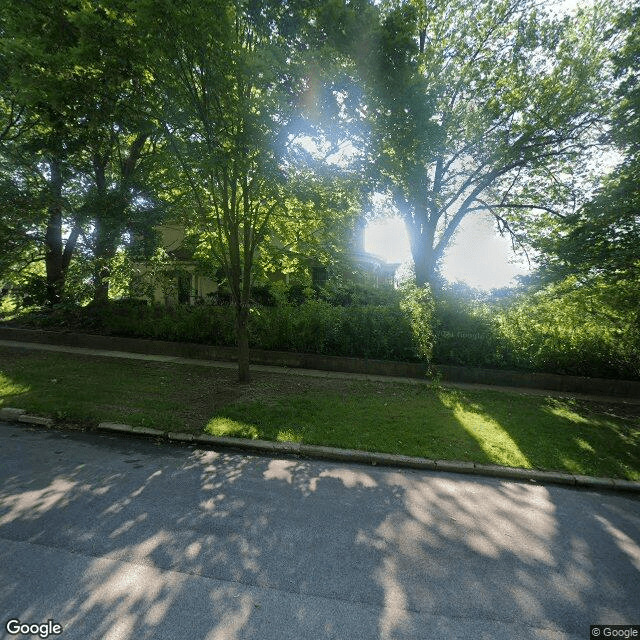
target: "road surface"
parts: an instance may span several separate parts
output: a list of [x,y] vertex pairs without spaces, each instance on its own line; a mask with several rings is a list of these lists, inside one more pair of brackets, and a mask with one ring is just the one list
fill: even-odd
[[61,640],[174,640],[181,638],[214,640],[391,639],[588,639],[590,624],[640,624],[640,500],[635,496],[438,473],[242,455],[116,436],[32,428],[4,423],[0,429],[0,638],[33,637],[8,633],[5,623],[61,625]]

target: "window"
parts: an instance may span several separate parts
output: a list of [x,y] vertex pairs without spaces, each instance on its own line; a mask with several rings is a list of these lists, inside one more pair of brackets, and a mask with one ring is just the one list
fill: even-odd
[[319,287],[325,285],[328,277],[327,270],[324,266],[318,266],[312,268],[312,282],[313,286]]
[[189,304],[191,301],[191,291],[192,275],[189,273],[183,273],[178,276],[178,302],[181,304]]

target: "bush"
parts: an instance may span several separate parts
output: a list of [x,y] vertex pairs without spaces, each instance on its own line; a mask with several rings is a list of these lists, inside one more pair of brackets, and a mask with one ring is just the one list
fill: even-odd
[[334,306],[323,300],[310,300],[300,305],[284,305],[272,308],[254,308],[251,318],[252,345],[259,348],[318,354],[400,360],[417,360],[418,356],[409,319],[399,308],[366,306],[350,307]]
[[640,352],[638,298],[636,294],[626,297],[621,296],[620,285],[609,285],[595,280],[587,285],[582,284],[574,278],[569,278],[563,282],[553,285],[519,300],[498,317],[499,328],[507,349],[505,356],[512,366],[529,370],[596,377],[640,378]]
[[373,287],[357,284],[352,284],[338,283],[330,281],[322,287],[316,290],[316,298],[325,301],[334,306],[374,306],[378,307],[389,306],[397,306],[400,302],[402,298],[402,292],[390,286]]
[[209,305],[167,307],[156,304],[150,304],[145,300],[129,299],[112,301],[105,307],[62,305],[52,309],[43,309],[25,314],[11,323],[22,326],[83,332],[93,332],[107,335],[199,343],[217,345],[235,345],[233,310],[229,307]]
[[235,344],[233,309],[227,306],[199,305],[195,306],[183,305],[168,307],[157,305],[117,305],[110,304],[103,317],[103,332],[115,335],[173,341],[198,343],[225,346]]
[[433,341],[431,322],[433,304],[429,291],[414,288],[399,293],[394,291],[382,294],[396,299],[396,304],[386,306],[365,304],[344,306],[332,304],[324,299],[309,299],[299,304],[281,304],[276,307],[261,307],[253,309],[251,317],[251,346],[267,349],[331,355],[407,361],[430,360]]
[[505,365],[502,341],[497,316],[501,308],[498,304],[484,303],[478,300],[466,299],[452,295],[446,295],[438,298],[435,307],[433,324],[435,333],[433,358],[435,362],[441,364],[467,366],[498,367]]
[[433,318],[435,307],[433,298],[430,289],[410,285],[404,287],[400,308],[409,321],[417,354],[423,361],[431,362],[434,343]]
[[596,279],[584,284],[572,277],[562,282],[509,299],[489,302],[446,294],[438,298],[434,318],[435,340],[433,359],[438,364],[490,367],[595,377],[640,379],[640,316],[638,302],[640,292],[636,283],[609,285]]
[[[634,282],[611,285],[595,281],[586,287],[572,278],[564,282],[511,300],[491,303],[445,295],[434,302],[428,290],[407,286],[401,291],[380,292],[388,298],[385,305],[364,304],[365,289],[351,288],[346,306],[334,304],[325,299],[309,299],[310,289],[293,291],[303,294],[298,299],[286,286],[274,291],[275,307],[269,296],[260,294],[267,304],[253,307],[250,318],[250,342],[253,348],[342,356],[500,368],[590,376],[640,379],[640,336],[639,285]],[[234,309],[227,305],[211,305],[165,307],[134,299],[111,302],[105,310],[68,305],[46,310],[33,310],[17,319],[22,326],[97,332],[124,336],[228,346],[235,344]]]

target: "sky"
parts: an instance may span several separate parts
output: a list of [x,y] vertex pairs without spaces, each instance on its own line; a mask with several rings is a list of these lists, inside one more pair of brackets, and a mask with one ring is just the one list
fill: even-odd
[[[515,276],[529,273],[527,262],[513,264],[515,257],[508,237],[500,237],[490,219],[479,216],[468,216],[461,224],[452,244],[446,254],[443,264],[443,275],[451,282],[459,281],[478,289],[489,290],[516,284]],[[412,263],[408,237],[403,221],[395,216],[370,222],[365,231],[365,250],[389,262]]]

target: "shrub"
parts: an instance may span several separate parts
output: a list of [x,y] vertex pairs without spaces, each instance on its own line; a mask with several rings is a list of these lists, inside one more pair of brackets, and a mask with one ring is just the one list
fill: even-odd
[[519,300],[498,317],[499,329],[508,350],[506,356],[513,366],[530,370],[596,377],[640,378],[640,343],[639,339],[637,297],[633,296],[626,301],[620,299],[619,285],[609,285],[594,281],[585,286],[572,277],[563,282],[553,285]]
[[434,349],[433,356],[434,362],[451,365],[497,367],[505,365],[501,335],[497,315],[501,307],[495,303],[491,304],[451,295],[443,295],[436,300],[434,315]]
[[187,305],[179,305],[171,308],[159,305],[117,305],[110,304],[104,315],[103,326],[105,332],[117,335],[164,340],[201,343],[225,346],[235,344],[233,317],[233,310],[227,306],[204,305],[191,306]]
[[329,303],[335,306],[397,306],[402,298],[402,292],[389,286],[374,287],[358,284],[329,281],[328,283],[316,291],[316,297]]
[[[640,379],[640,336],[639,285],[634,282],[611,285],[594,280],[586,287],[572,278],[562,283],[500,303],[458,298],[450,294],[438,298],[435,306],[430,291],[409,286],[400,291],[386,291],[387,303],[383,305],[366,304],[354,286],[348,298],[350,305],[336,305],[325,299],[309,298],[309,288],[296,303],[288,302],[288,288],[275,291],[276,306],[261,305],[253,307],[250,319],[250,341],[254,348],[404,361],[432,361],[441,364],[494,367],[589,376]],[[24,326],[97,332],[125,336],[229,346],[235,344],[233,308],[225,305],[211,305],[164,307],[135,299],[111,301],[105,310],[65,304],[53,309],[32,311],[19,317],[17,322]]]
[[323,300],[310,300],[300,305],[283,305],[271,308],[258,308],[253,310],[251,318],[252,345],[260,348],[298,352],[383,359],[416,360],[418,356],[413,339],[413,334],[410,322],[399,308],[366,306],[350,307],[334,306]]
[[400,307],[410,323],[414,343],[418,356],[425,361],[431,361],[434,343],[433,318],[435,307],[433,298],[428,287],[419,288],[413,285],[406,285],[403,291],[403,296]]

